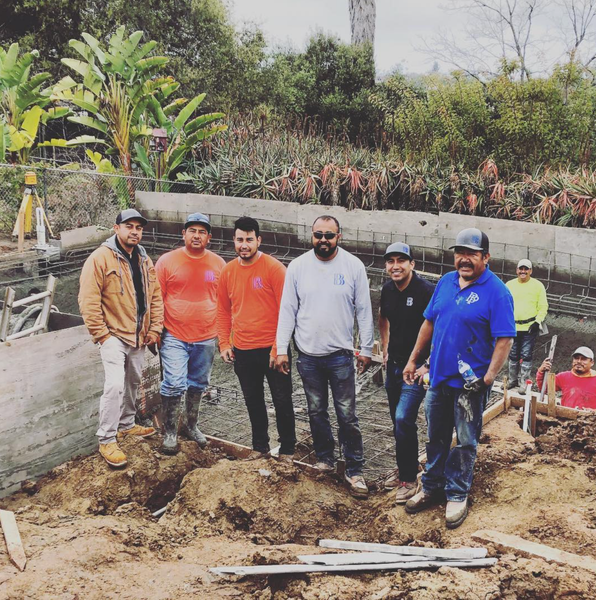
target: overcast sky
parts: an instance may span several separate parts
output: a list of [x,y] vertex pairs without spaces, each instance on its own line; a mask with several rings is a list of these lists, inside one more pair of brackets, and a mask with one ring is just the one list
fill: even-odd
[[[399,64],[404,72],[422,73],[430,71],[435,60],[417,49],[423,47],[423,38],[432,44],[439,31],[448,32],[456,36],[464,36],[465,13],[443,10],[448,0],[377,0],[377,17],[375,50],[377,69],[380,75],[392,70]],[[311,35],[319,30],[336,35],[348,43],[350,39],[348,0],[232,0],[232,16],[238,23],[244,20],[255,21],[264,32],[270,45],[291,43],[296,49],[302,49]],[[554,43],[554,34],[549,36],[549,41],[545,49],[540,50],[545,59],[544,66],[548,69],[561,55],[563,48]],[[551,11],[537,21],[537,31],[543,36],[561,18]],[[440,65],[442,70],[451,70],[447,65]]]

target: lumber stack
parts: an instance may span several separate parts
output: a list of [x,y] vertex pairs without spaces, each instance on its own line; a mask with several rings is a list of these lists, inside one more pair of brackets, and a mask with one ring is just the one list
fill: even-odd
[[221,576],[273,575],[280,574],[296,574],[322,572],[329,573],[365,571],[381,571],[434,569],[446,566],[464,568],[490,567],[496,564],[497,558],[487,558],[487,548],[467,548],[445,549],[356,542],[337,540],[319,540],[319,547],[342,550],[353,550],[357,552],[308,555],[297,556],[301,563],[293,564],[249,566],[240,565],[236,566],[214,567],[209,571]]

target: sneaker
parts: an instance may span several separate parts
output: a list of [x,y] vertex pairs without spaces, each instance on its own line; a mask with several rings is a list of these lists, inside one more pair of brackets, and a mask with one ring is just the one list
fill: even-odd
[[431,492],[426,491],[423,487],[419,492],[414,495],[406,502],[405,507],[406,512],[410,514],[414,514],[424,510],[434,505],[441,503],[444,499],[444,490],[438,490]]
[[392,471],[389,474],[386,478],[384,482],[384,489],[390,491],[398,487],[400,482],[399,477],[399,469],[397,468]]
[[349,488],[350,494],[357,498],[367,498],[369,491],[363,475],[355,475],[350,477],[346,474],[344,479]]
[[278,459],[279,462],[284,463],[291,465],[293,464],[294,460],[294,454],[281,454],[280,452]]
[[467,499],[463,501],[448,501],[447,503],[445,516],[447,528],[454,529],[460,526],[465,520],[468,514],[468,502]]
[[335,467],[323,461],[318,461],[320,462],[315,463],[314,468],[319,471],[323,473],[330,473],[335,471]]
[[269,451],[265,452],[263,452],[256,450],[251,450],[251,451],[246,457],[241,460],[246,461],[253,461],[257,460],[270,458],[271,455],[270,455]]
[[132,435],[143,438],[147,438],[153,436],[157,431],[152,427],[146,427],[139,425],[135,424],[133,427],[127,430],[119,431],[117,435],[117,439],[120,440],[124,437],[128,435]]
[[396,504],[404,504],[411,498],[416,494],[417,487],[417,482],[411,482],[399,481],[398,484],[395,499]]
[[122,467],[127,464],[127,460],[125,455],[116,442],[112,442],[107,444],[99,444],[99,451],[101,455],[110,466],[117,467]]

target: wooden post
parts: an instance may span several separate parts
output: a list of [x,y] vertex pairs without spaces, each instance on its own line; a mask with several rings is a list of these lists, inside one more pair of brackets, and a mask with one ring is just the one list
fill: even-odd
[[18,252],[23,252],[24,248],[25,218],[25,212],[18,212],[17,223],[18,247]]
[[48,331],[48,327],[49,317],[53,300],[55,288],[55,284],[56,280],[54,276],[50,274],[48,277],[48,279],[46,291],[50,294],[43,299],[43,306],[39,318],[39,323],[44,326],[41,332],[45,333]]
[[507,412],[510,406],[511,402],[509,395],[508,384],[508,377],[506,376],[503,381],[503,391],[504,407],[504,411]]
[[536,426],[537,404],[537,397],[532,393],[530,404],[530,432],[533,437],[536,437]]
[[556,387],[555,380],[556,374],[548,372],[548,417],[556,417]]
[[17,566],[20,571],[24,570],[26,566],[27,560],[22,543],[15,517],[13,512],[4,510],[0,510],[0,523],[2,527],[10,560]]
[[15,296],[15,292],[13,288],[7,287],[5,292],[5,296],[2,314],[0,318],[0,342],[6,341],[8,335],[8,331],[13,304]]

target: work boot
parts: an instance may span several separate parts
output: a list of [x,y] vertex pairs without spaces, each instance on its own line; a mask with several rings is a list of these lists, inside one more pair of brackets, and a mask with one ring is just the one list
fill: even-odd
[[460,526],[465,520],[468,514],[468,503],[467,499],[463,501],[448,501],[446,508],[446,516],[445,514],[447,528],[454,529]]
[[400,469],[396,468],[389,473],[384,482],[384,490],[390,491],[398,487],[400,482],[399,477],[399,470]]
[[117,434],[117,438],[120,442],[123,438],[128,435],[132,435],[137,437],[146,438],[153,436],[157,431],[152,427],[146,427],[136,424],[132,428],[125,430],[119,431]]
[[355,475],[350,477],[346,474],[344,478],[347,485],[348,485],[349,491],[352,496],[356,498],[367,498],[369,491],[366,483],[364,477],[360,474]]
[[206,438],[197,425],[199,409],[201,397],[203,392],[195,388],[189,388],[186,393],[186,414],[182,424],[181,431],[187,437],[191,440],[196,442],[203,449],[207,444],[207,440]]
[[127,463],[126,456],[120,448],[117,442],[112,442],[105,444],[99,444],[99,451],[101,455],[110,466],[117,467],[124,467]]
[[399,481],[398,484],[395,499],[396,504],[406,504],[407,501],[415,495],[418,486],[417,481],[411,482]]
[[279,462],[281,463],[285,463],[291,465],[293,464],[294,460],[294,454],[282,454],[280,453],[278,457]]
[[531,380],[531,376],[532,364],[528,362],[524,361],[521,363],[520,376],[520,381],[519,394],[525,394],[526,388],[526,381]]
[[507,389],[509,390],[514,388],[519,385],[518,377],[519,367],[519,363],[510,360],[508,364],[508,382]]
[[422,511],[443,501],[445,497],[444,490],[436,490],[429,492],[423,488],[408,500],[405,505],[406,512],[410,514],[414,514]]
[[173,455],[177,453],[179,449],[178,440],[178,428],[182,407],[182,396],[164,396],[162,393],[162,410],[164,422],[164,435],[162,444],[160,448],[161,452],[168,455]]
[[264,452],[257,450],[252,449],[246,457],[241,460],[248,462],[263,459],[268,459],[272,456],[269,451]]

